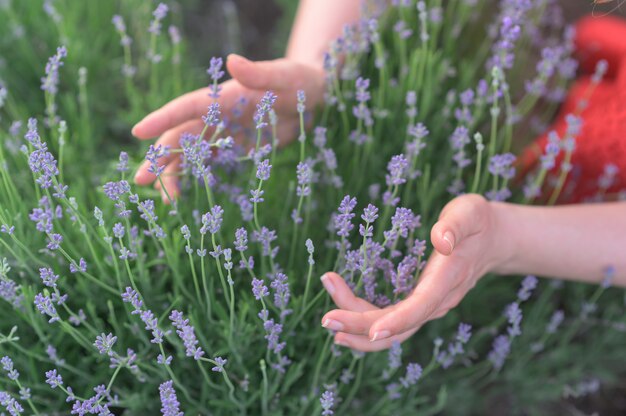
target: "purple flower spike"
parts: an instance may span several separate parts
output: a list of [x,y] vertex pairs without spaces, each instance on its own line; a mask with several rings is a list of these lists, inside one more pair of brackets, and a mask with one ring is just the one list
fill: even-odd
[[262,280],[255,278],[254,278],[252,282],[252,290],[254,297],[258,300],[269,295],[269,292],[267,287]]
[[182,340],[186,350],[186,356],[195,358],[193,360],[199,360],[205,353],[198,345],[198,341],[196,337],[194,327],[189,324],[189,320],[184,318],[182,312],[174,310],[171,313],[169,317],[173,325],[177,330],[176,332],[180,338]]
[[259,180],[266,181],[270,178],[270,172],[272,165],[270,165],[269,160],[270,159],[266,159],[259,163],[259,165],[258,163],[256,176]]
[[180,404],[177,398],[176,393],[173,387],[173,381],[170,380],[163,383],[159,386],[160,397],[162,408],[161,406],[161,411],[163,416],[183,416],[184,414],[179,410]]

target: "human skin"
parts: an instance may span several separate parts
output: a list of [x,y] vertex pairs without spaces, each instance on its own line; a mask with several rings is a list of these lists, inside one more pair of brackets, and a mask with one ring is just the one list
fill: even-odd
[[481,195],[469,194],[455,198],[445,206],[431,232],[431,242],[435,248],[412,294],[397,304],[381,309],[355,296],[342,278],[334,273],[326,273],[320,280],[339,308],[326,313],[321,321],[323,326],[336,331],[335,342],[340,345],[363,351],[374,351],[389,348],[394,341],[404,341],[428,321],[444,316],[449,310],[457,306],[470,289],[487,273],[524,275],[528,274],[598,284],[604,279],[608,266],[614,270],[612,285],[626,287],[626,202],[567,205],[552,207],[525,206],[507,203],[486,201]]
[[[301,0],[292,30],[285,57],[273,60],[254,62],[234,54],[227,56],[226,67],[232,79],[222,83],[219,101],[223,115],[230,113],[242,97],[250,103],[241,118],[252,124],[254,106],[267,90],[272,90],[278,97],[274,107],[278,117],[277,134],[281,144],[292,141],[296,136],[299,120],[296,108],[296,94],[299,89],[305,91],[307,108],[312,109],[322,102],[325,89],[325,74],[323,68],[323,57],[330,42],[340,36],[344,25],[356,22],[359,17],[361,0]],[[146,116],[133,127],[132,134],[142,140],[158,138],[155,145],[169,146],[173,149],[179,147],[179,139],[182,133],[200,134],[204,126],[201,116],[205,114],[208,106],[214,102],[208,87],[189,92],[173,100]],[[160,165],[165,167],[162,176],[163,183],[172,198],[176,198],[180,192],[177,176],[181,164],[180,154],[172,153],[167,157],[159,160]],[[169,199],[154,175],[148,171],[151,162],[145,161],[139,168],[134,179],[138,185],[154,184],[155,188],[161,190],[163,203],[169,203]],[[206,136],[210,137],[213,131],[207,131]]]

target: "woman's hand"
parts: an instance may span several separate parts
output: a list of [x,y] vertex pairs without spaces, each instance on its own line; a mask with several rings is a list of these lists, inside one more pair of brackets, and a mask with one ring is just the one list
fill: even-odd
[[322,319],[322,326],[337,331],[334,343],[362,351],[375,351],[388,348],[396,341],[403,342],[428,321],[439,318],[458,305],[467,293],[484,274],[495,269],[509,257],[508,243],[494,206],[479,195],[465,195],[452,200],[442,211],[438,221],[431,230],[431,240],[435,249],[428,262],[413,293],[404,300],[394,305],[381,309],[354,295],[343,279],[335,273],[327,273],[320,279],[339,309],[328,312]]
[[[299,89],[305,91],[307,108],[313,108],[322,101],[325,88],[325,75],[322,68],[297,62],[286,58],[267,61],[252,62],[238,55],[228,55],[226,66],[233,79],[227,81],[221,84],[221,92],[218,100],[222,114],[232,119],[232,112],[243,97],[248,103],[238,120],[244,127],[252,125],[252,117],[257,103],[267,90],[272,90],[278,97],[274,108],[278,117],[277,134],[283,144],[296,136],[299,122],[296,106],[297,102],[296,94]],[[173,100],[157,110],[149,114],[132,128],[132,134],[141,139],[150,139],[158,137],[156,145],[171,146],[172,150],[179,147],[179,139],[182,133],[200,134],[204,126],[201,117],[206,114],[208,106],[215,101],[209,95],[210,89],[206,87],[186,94]],[[176,197],[180,192],[177,175],[180,164],[180,153],[172,153],[167,157],[158,160],[161,166],[165,166],[162,179],[171,197]],[[152,184],[157,178],[147,170],[151,164],[146,160],[138,170],[135,177],[135,182],[140,185]],[[166,195],[162,192],[163,202],[168,202]],[[242,134],[234,136],[236,140],[242,138]],[[156,181],[155,188],[160,189],[160,184]],[[213,133],[209,131],[208,138]]]

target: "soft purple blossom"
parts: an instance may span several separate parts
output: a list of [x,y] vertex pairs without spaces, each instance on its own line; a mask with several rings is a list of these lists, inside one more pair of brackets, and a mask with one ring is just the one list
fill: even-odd
[[210,127],[213,126],[217,126],[220,122],[220,115],[221,115],[219,103],[216,102],[209,105],[206,115],[202,115],[202,119],[205,125]]
[[338,210],[340,214],[335,217],[334,227],[340,237],[348,237],[351,231],[354,227],[352,220],[356,214],[352,212],[356,206],[357,200],[348,195],[343,198]]
[[406,388],[411,387],[409,386],[415,385],[420,378],[423,372],[422,368],[419,364],[415,363],[409,363],[406,368],[406,375],[400,379],[401,384]]
[[224,71],[222,71],[223,61],[221,57],[212,57],[210,61],[210,65],[207,71],[207,73],[210,77],[212,79],[211,92],[209,95],[210,97],[215,99],[219,98],[219,94],[221,90],[221,85],[218,84],[219,80],[224,76]]
[[252,281],[252,291],[255,298],[255,299],[260,300],[264,297],[268,296],[269,294],[268,288],[262,280],[255,278]]
[[488,355],[488,359],[497,370],[501,369],[510,351],[510,340],[508,336],[504,335],[501,335],[494,339],[492,349]]
[[111,356],[113,354],[112,347],[117,342],[117,337],[110,333],[106,334],[102,333],[96,337],[94,345],[101,355],[107,355]]
[[247,248],[248,237],[247,232],[245,228],[238,228],[235,233],[235,249],[241,252],[245,251],[248,247]]
[[0,364],[2,365],[2,369],[7,373],[7,377],[11,380],[15,381],[18,380],[19,376],[19,372],[14,368],[14,366],[13,362],[10,357],[6,356],[5,356],[0,359]]
[[39,269],[40,277],[44,285],[51,288],[56,288],[56,283],[58,280],[59,276],[55,274],[51,268],[41,268]]
[[525,301],[529,299],[531,295],[533,290],[537,287],[538,281],[535,276],[530,275],[525,277],[519,290],[517,296],[520,301]]
[[386,176],[386,182],[388,186],[397,186],[406,183],[406,171],[409,165],[409,162],[403,154],[399,154],[392,157],[390,161],[387,166],[388,173]]
[[173,309],[169,317],[173,325],[177,330],[176,332],[182,341],[185,347],[187,357],[192,357],[196,360],[199,360],[205,353],[198,345],[198,341],[195,334],[195,330],[193,326],[189,324],[189,320],[184,318],[183,313]]
[[120,152],[119,157],[119,161],[117,167],[117,171],[123,173],[128,171],[129,170],[128,163],[129,157],[128,159],[128,154],[125,152]]
[[176,393],[173,386],[173,381],[170,380],[163,383],[159,386],[160,399],[161,403],[161,412],[163,416],[183,416],[183,412],[180,411],[180,404],[177,398]]
[[209,212],[205,213],[202,217],[202,226],[200,230],[201,234],[206,234],[207,231],[213,234],[218,233],[221,227],[223,219],[224,210],[218,205],[214,205]]
[[256,130],[263,128],[268,124],[264,120],[266,116],[271,109],[275,102],[277,97],[272,91],[266,91],[264,95],[259,103],[256,107],[256,111],[253,118],[256,125]]
[[220,373],[224,371],[224,367],[227,363],[228,360],[218,356],[219,357],[214,357],[215,365],[216,366],[212,367],[212,371]]
[[48,93],[52,95],[56,94],[58,90],[59,78],[58,72],[60,67],[65,63],[61,60],[67,56],[67,50],[65,46],[61,46],[56,49],[56,54],[49,58],[45,68],[45,72],[46,76],[41,79],[41,89]]
[[160,3],[157,7],[153,12],[153,19],[150,24],[148,31],[154,35],[159,35],[161,31],[161,22],[166,16],[170,8],[164,3]]
[[56,369],[52,369],[54,370],[47,371],[45,374],[46,378],[46,383],[50,385],[52,389],[56,388],[63,385],[63,381],[62,376],[58,374]]
[[499,154],[495,155],[490,159],[488,169],[491,174],[495,176],[499,176],[505,179],[510,179],[514,177],[515,173],[515,169],[512,165],[516,158],[513,154],[509,153]]
[[48,322],[51,323],[61,320],[58,314],[51,298],[47,295],[41,294],[43,293],[38,293],[34,299],[34,303],[39,312],[43,315],[46,315],[50,318]]
[[327,390],[320,396],[320,403],[322,407],[322,416],[329,416],[334,415],[333,409],[335,402],[335,392],[331,390]]
[[256,176],[259,180],[266,181],[268,180],[270,176],[270,172],[272,165],[270,165],[269,160],[270,159],[265,159],[260,163],[258,164],[257,169]]

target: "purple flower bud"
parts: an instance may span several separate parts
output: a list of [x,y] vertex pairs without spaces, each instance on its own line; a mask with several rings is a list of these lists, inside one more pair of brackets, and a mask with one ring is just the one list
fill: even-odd
[[97,336],[94,345],[98,350],[100,354],[105,355],[109,355],[109,356],[113,355],[112,347],[117,342],[117,337],[110,333],[106,334],[102,333],[103,334]]
[[177,398],[176,393],[173,387],[173,381],[170,380],[163,383],[159,386],[160,400],[162,405],[161,410],[163,416],[181,416],[184,414],[180,410],[180,404]]
[[263,297],[268,296],[269,294],[268,288],[267,288],[262,280],[255,278],[254,278],[252,282],[252,291],[255,298],[255,299],[259,300]]
[[228,360],[218,356],[219,357],[215,357],[214,360],[216,365],[212,368],[212,371],[216,372],[220,372],[220,373],[224,371],[224,367],[227,363]]
[[54,389],[58,387],[63,385],[63,381],[62,377],[58,374],[56,369],[52,369],[54,370],[47,371],[45,374],[46,378],[46,383],[50,385],[52,389]]
[[269,159],[265,159],[260,163],[259,164],[258,163],[256,176],[259,180],[266,181],[269,179],[270,175],[271,166],[269,162]]
[[402,184],[406,182],[406,172],[409,165],[407,160],[403,154],[393,156],[387,167],[389,173],[386,176],[386,182],[388,186],[397,186]]

